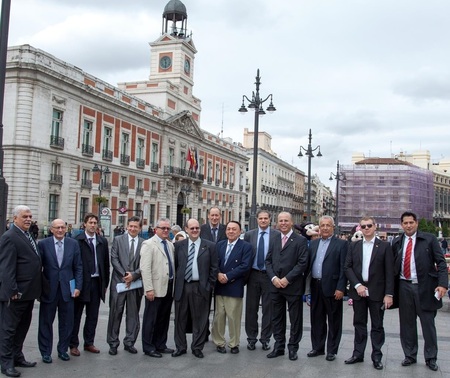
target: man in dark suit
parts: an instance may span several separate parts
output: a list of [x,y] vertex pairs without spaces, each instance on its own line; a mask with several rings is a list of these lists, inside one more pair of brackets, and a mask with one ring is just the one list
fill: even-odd
[[31,323],[34,300],[39,298],[41,294],[41,260],[37,248],[29,232],[32,220],[32,214],[29,207],[21,205],[13,209],[14,225],[0,237],[0,316],[1,320],[0,331],[0,350],[1,372],[10,377],[18,377],[22,374],[14,367],[34,367],[36,362],[27,362],[22,351],[23,344]]
[[401,217],[401,225],[405,234],[394,240],[392,246],[395,257],[395,273],[399,275],[399,302],[400,338],[405,357],[402,362],[402,366],[409,366],[416,363],[418,350],[417,317],[420,319],[424,341],[424,355],[427,366],[434,371],[438,371],[437,358],[437,336],[435,324],[435,317],[438,309],[442,307],[442,299],[447,291],[448,281],[447,268],[444,256],[441,251],[437,238],[429,233],[418,231],[418,222],[416,214],[409,212],[404,212]]
[[292,215],[288,212],[281,212],[278,216],[278,228],[281,232],[281,238],[275,239],[270,242],[268,255],[265,262],[268,275],[273,285],[271,294],[272,302],[272,326],[275,342],[273,351],[266,356],[269,358],[274,358],[285,354],[286,335],[286,304],[288,307],[290,322],[290,337],[288,342],[289,358],[291,361],[299,359],[297,353],[302,334],[303,319],[302,298],[305,288],[305,274],[308,268],[308,251],[306,238],[292,231],[293,224]]
[[202,350],[204,346],[208,329],[208,323],[210,304],[210,297],[217,278],[218,268],[218,258],[214,243],[200,238],[200,224],[195,218],[187,221],[186,230],[189,238],[175,243],[175,265],[176,271],[174,296],[175,304],[175,342],[177,349],[171,356],[176,357],[185,354],[187,349],[186,332],[189,315],[192,322],[192,339],[191,348],[194,355],[199,358],[203,358]]
[[66,229],[66,223],[61,219],[56,219],[50,224],[53,236],[40,241],[38,246],[42,261],[44,279],[46,283],[42,293],[39,314],[38,345],[44,363],[52,363],[51,355],[53,342],[53,321],[58,310],[58,319],[59,341],[57,347],[59,358],[64,361],[70,360],[68,353],[69,342],[72,333],[74,318],[74,298],[79,297],[82,286],[83,272],[79,244],[73,239],[65,237]]
[[80,234],[76,237],[80,247],[83,266],[83,284],[80,296],[75,301],[75,312],[74,325],[70,342],[70,354],[74,356],[79,356],[80,352],[78,348],[79,342],[78,336],[83,312],[86,307],[86,317],[83,330],[84,346],[84,350],[93,353],[100,353],[99,349],[95,347],[94,342],[99,313],[100,301],[105,301],[105,296],[109,281],[110,271],[109,253],[107,240],[102,236],[97,234],[98,222],[98,216],[92,213],[88,213],[84,218],[84,232]]
[[371,335],[372,351],[371,358],[375,369],[379,370],[383,369],[381,349],[385,340],[385,334],[383,326],[384,309],[390,308],[393,302],[394,288],[394,256],[390,244],[375,237],[376,223],[374,217],[363,217],[360,222],[363,239],[350,244],[345,265],[345,272],[350,284],[349,295],[353,301],[354,318],[353,322],[355,330],[353,354],[351,358],[345,361],[346,364],[352,364],[363,361],[368,335],[367,331],[368,311],[371,319]]
[[[343,306],[343,297],[345,292],[347,280],[344,271],[345,260],[348,246],[347,242],[334,236],[334,219],[330,216],[322,216],[319,221],[320,238],[311,241],[309,249],[310,260],[311,290],[311,309],[310,313],[312,350],[308,353],[308,357],[314,357],[325,354],[325,344],[327,340],[326,352],[327,350],[326,361],[334,361],[338,350],[342,334]],[[328,337],[327,334],[327,320],[328,322]]]
[[124,350],[136,355],[137,351],[134,346],[140,329],[140,323],[139,312],[141,304],[143,292],[142,287],[123,292],[118,293],[117,289],[117,285],[124,285],[128,288],[132,283],[141,280],[140,263],[140,250],[144,239],[138,236],[142,228],[142,222],[140,218],[136,216],[131,216],[127,222],[127,233],[114,238],[110,256],[111,258],[112,271],[110,287],[109,316],[107,330],[107,341],[110,347],[109,354],[116,355],[119,344],[119,335],[122,318],[126,305],[125,328],[125,336],[123,340]]
[[219,241],[227,239],[225,231],[227,230],[224,224],[220,223],[221,219],[221,210],[217,207],[212,207],[208,213],[208,218],[209,222],[201,226],[200,237],[203,240],[208,240],[215,243]]
[[251,350],[255,350],[255,345],[257,341],[258,331],[258,315],[260,300],[262,303],[262,316],[260,340],[263,350],[270,350],[270,339],[272,335],[271,318],[272,307],[271,298],[271,283],[266,271],[265,262],[269,247],[269,241],[275,238],[280,241],[280,232],[270,227],[271,216],[267,210],[259,210],[256,215],[258,224],[258,228],[245,233],[244,240],[250,243],[253,247],[252,264],[252,268],[248,277],[246,297],[245,324],[245,328],[248,342],[247,349]]
[[141,261],[140,266],[145,295],[145,308],[143,318],[142,343],[144,354],[152,357],[161,358],[163,353],[174,353],[173,349],[167,347],[167,341],[173,297],[173,288],[175,267],[174,264],[174,248],[172,243],[169,239],[169,235],[171,228],[169,218],[161,218],[156,222],[155,234],[152,238],[144,242],[141,249]]
[[219,269],[218,276],[215,287],[215,312],[212,330],[212,339],[216,346],[219,353],[226,353],[225,325],[228,319],[229,341],[230,353],[235,354],[239,353],[239,345],[243,304],[243,300],[245,281],[251,268],[252,250],[251,244],[240,239],[241,229],[240,223],[236,221],[230,221],[226,226],[226,230],[227,240],[218,242],[216,248],[219,260]]

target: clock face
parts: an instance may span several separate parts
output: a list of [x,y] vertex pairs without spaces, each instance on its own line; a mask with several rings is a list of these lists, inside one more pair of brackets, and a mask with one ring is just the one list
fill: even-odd
[[184,66],[184,70],[186,74],[190,74],[190,63],[189,59],[186,58],[185,61]]
[[168,56],[162,56],[160,60],[160,67],[163,69],[167,69],[171,67],[172,61],[170,57]]

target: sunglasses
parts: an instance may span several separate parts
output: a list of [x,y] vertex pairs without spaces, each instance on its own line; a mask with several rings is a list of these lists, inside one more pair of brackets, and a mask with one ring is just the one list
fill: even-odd
[[194,230],[198,230],[201,228],[199,227],[193,227],[189,228],[189,230],[194,231]]
[[363,225],[360,225],[361,229],[367,229],[365,228],[369,229],[373,227],[373,224],[367,224]]
[[169,227],[155,227],[164,231],[170,231],[171,228]]

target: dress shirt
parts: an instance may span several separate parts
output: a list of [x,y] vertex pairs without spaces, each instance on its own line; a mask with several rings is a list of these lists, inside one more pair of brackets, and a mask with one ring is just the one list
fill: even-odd
[[96,237],[95,232],[93,236],[88,235],[85,231],[85,236],[88,243],[89,243],[89,239],[93,239],[92,241],[94,248],[94,259],[95,269],[95,273],[90,276],[93,277],[99,277],[98,261],[96,251]]
[[188,252],[191,247],[191,243],[195,245],[195,253],[193,262],[192,267],[192,277],[191,281],[199,281],[199,274],[197,261],[199,249],[200,249],[201,239],[199,238],[194,242],[192,242],[189,238],[188,241]]
[[325,256],[332,237],[331,237],[327,239],[320,238],[318,247],[315,260],[314,261],[312,269],[312,277],[316,279],[321,279],[322,277],[322,271],[323,261]]
[[363,239],[363,243],[362,270],[362,277],[364,282],[368,282],[369,276],[369,269],[371,258],[373,251],[375,237],[371,240],[369,240]]
[[259,228],[258,229],[257,241],[256,250],[256,254],[253,263],[252,268],[258,270],[259,270],[258,263],[257,265],[258,254],[258,250],[260,237],[262,232],[266,232],[263,236],[264,242],[264,261],[266,257],[268,252],[270,236],[270,227],[266,228],[268,229],[263,230]]
[[[414,255],[414,250],[416,242],[416,234],[417,236],[416,232],[415,234],[411,236],[412,242],[411,264],[411,275],[410,280],[418,282],[417,281],[417,274]],[[402,255],[401,275],[400,277],[401,279],[405,279],[405,278],[403,274],[403,268],[406,250],[409,238],[405,234],[404,239]]]

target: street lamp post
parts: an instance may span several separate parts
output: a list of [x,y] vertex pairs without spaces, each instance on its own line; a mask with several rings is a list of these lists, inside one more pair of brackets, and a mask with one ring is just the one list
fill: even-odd
[[307,207],[308,215],[307,219],[309,223],[311,220],[311,160],[314,156],[313,152],[317,150],[318,150],[317,157],[321,157],[322,155],[320,151],[320,145],[319,145],[314,148],[312,148],[311,143],[312,138],[311,129],[309,129],[309,141],[307,149],[302,146],[300,146],[300,150],[298,156],[299,157],[303,157],[302,150],[303,149],[308,157],[308,207]]
[[[262,105],[265,102],[270,99],[270,103],[266,110],[270,113],[273,113],[276,109],[273,104],[272,99],[272,94],[269,94],[264,100],[260,96],[259,89],[261,82],[260,72],[258,68],[255,85],[257,90],[252,93],[251,101],[246,95],[243,95],[242,104],[238,111],[243,114],[247,112],[247,108],[254,109],[255,114],[254,121],[254,136],[253,159],[252,189],[251,202],[251,210],[249,224],[249,230],[253,229],[257,227],[256,216],[256,191],[258,167],[257,163],[258,159],[258,140],[259,116],[265,114]],[[245,105],[245,100],[249,103],[247,107]]]
[[[102,199],[102,190],[104,186],[104,181],[107,181],[106,180],[106,176],[111,173],[111,172],[108,166],[104,167],[102,165],[98,166],[98,164],[95,164],[92,170],[92,172],[97,173],[97,171],[100,175],[99,186],[99,198]],[[98,205],[98,214],[99,222],[100,224],[101,210],[103,206],[103,202],[99,202]],[[105,180],[104,179],[105,176]]]
[[184,202],[183,211],[184,223],[183,228],[186,227],[187,223],[188,214],[190,214],[190,211],[188,207],[188,198],[191,193],[192,193],[192,189],[191,185],[182,185],[181,189],[180,189],[184,194],[183,198]]
[[340,232],[339,229],[339,182],[345,180],[345,174],[340,172],[340,168],[339,161],[337,161],[337,167],[336,174],[332,172],[331,171],[329,180],[333,180],[334,177],[336,180],[336,201],[335,222],[335,226],[336,224],[335,231],[335,232],[338,236]]

